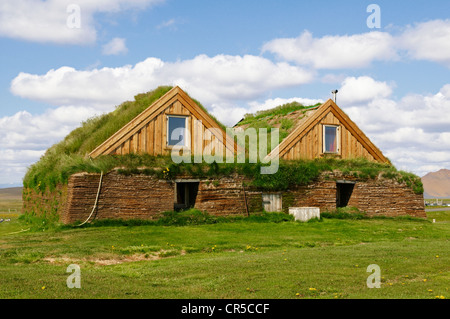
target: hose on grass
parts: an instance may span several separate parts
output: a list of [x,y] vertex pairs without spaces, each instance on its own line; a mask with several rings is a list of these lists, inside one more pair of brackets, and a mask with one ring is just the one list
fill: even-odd
[[94,205],[92,210],[90,214],[86,220],[82,223],[75,226],[79,227],[83,225],[89,221],[92,216],[94,212],[97,207],[98,201],[99,196],[102,183],[103,175],[103,171],[102,171],[100,176],[100,180],[99,183],[96,197]]
[[7,235],[20,233],[25,232],[30,230],[32,228],[28,228],[28,229],[23,230],[25,229],[23,229],[19,231],[13,232],[6,234]]

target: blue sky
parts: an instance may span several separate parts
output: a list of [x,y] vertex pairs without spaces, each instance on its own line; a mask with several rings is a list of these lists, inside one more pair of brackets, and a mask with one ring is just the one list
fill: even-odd
[[[59,141],[84,120],[92,116],[113,110],[115,106],[139,93],[152,90],[159,85],[179,85],[208,108],[218,119],[231,126],[245,114],[293,100],[310,103],[331,98],[331,90],[339,88],[338,104],[398,168],[420,175],[443,168],[450,168],[450,26],[448,1],[269,1],[243,0],[239,1],[183,0],[77,0],[2,0],[0,7],[0,187],[20,185],[27,167],[38,160],[48,147]],[[380,28],[370,28],[366,21],[374,12],[366,12],[370,4],[378,4]]]

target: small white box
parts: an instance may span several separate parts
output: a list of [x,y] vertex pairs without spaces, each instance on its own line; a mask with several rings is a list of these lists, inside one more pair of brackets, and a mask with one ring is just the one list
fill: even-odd
[[306,222],[308,220],[316,217],[320,219],[320,208],[318,207],[289,207],[289,214],[293,215],[296,221],[298,220]]

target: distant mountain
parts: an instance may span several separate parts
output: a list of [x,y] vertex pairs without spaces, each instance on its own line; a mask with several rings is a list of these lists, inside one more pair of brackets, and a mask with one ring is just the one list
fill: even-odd
[[446,169],[442,169],[436,172],[431,172],[427,174],[421,178],[424,188],[424,198],[450,198],[450,170]]

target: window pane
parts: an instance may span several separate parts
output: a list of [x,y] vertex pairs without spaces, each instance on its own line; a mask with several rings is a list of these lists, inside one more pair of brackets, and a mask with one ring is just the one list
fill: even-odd
[[168,145],[182,145],[182,147],[185,143],[185,132],[186,118],[182,117],[169,117],[168,120]]
[[327,126],[325,126],[325,152],[329,152],[336,153],[337,151],[337,127]]

